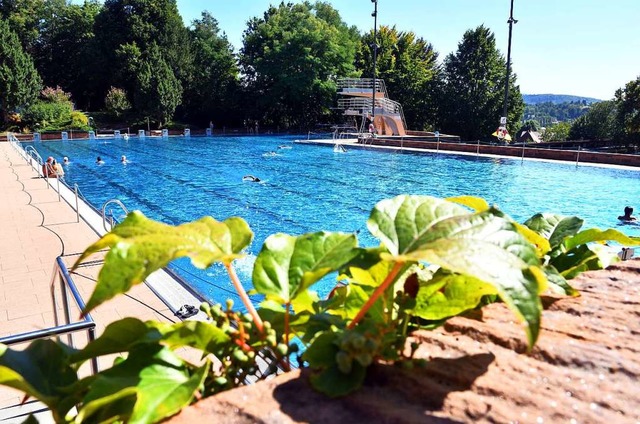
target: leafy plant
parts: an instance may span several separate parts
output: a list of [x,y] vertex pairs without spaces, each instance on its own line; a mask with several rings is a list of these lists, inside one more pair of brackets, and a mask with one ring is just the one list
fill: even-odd
[[[539,336],[542,307],[539,295],[548,290],[570,295],[578,294],[566,281],[583,271],[608,266],[615,254],[606,254],[592,243],[610,240],[636,246],[640,241],[613,230],[581,230],[582,219],[539,213],[521,225],[481,199],[468,196],[448,199],[406,195],[381,201],[374,208],[367,223],[368,229],[382,243],[377,247],[359,247],[355,234],[319,232],[300,235],[274,234],[266,240],[256,260],[252,276],[254,290],[265,297],[256,311],[234,271],[233,263],[254,238],[246,221],[234,217],[221,222],[209,217],[174,227],[153,221],[136,212],[85,251],[75,266],[103,248],[109,249],[95,289],[83,313],[88,312],[142,281],[151,273],[176,258],[188,256],[196,267],[205,268],[219,261],[225,266],[248,314],[234,311],[231,300],[225,305],[200,305],[208,320],[168,324],[127,318],[110,324],[99,338],[78,351],[58,341],[36,341],[23,352],[0,347],[0,382],[40,399],[50,408],[57,422],[153,422],[162,420],[197,399],[288,369],[292,359],[312,369],[311,382],[315,389],[334,397],[355,391],[363,382],[369,365],[377,361],[412,363],[405,347],[407,337],[418,328],[436,328],[449,318],[499,299],[523,321],[530,350]],[[81,379],[76,372],[89,359],[115,354],[121,355],[111,368]],[[319,280],[336,273],[338,284],[325,300],[311,290]],[[200,350],[204,359],[200,364],[189,363],[172,352],[184,346]]]

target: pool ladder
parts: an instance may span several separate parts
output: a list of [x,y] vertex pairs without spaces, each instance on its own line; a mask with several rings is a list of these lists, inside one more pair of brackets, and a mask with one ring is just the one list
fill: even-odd
[[102,208],[102,218],[104,230],[108,232],[112,229],[118,221],[114,216],[112,209],[110,214],[108,222],[110,227],[107,229],[107,207],[112,204],[119,206],[122,211],[127,215],[129,213],[128,210],[123,203],[119,200],[114,198],[109,200],[105,202]]

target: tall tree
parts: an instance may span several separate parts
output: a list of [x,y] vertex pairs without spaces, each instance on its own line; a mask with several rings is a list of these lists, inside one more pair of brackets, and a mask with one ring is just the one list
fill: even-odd
[[137,82],[134,99],[136,108],[141,115],[153,119],[161,127],[171,120],[176,108],[180,103],[182,95],[182,86],[163,57],[160,47],[153,43],[148,50],[143,56],[138,70],[136,73]]
[[616,91],[614,100],[617,107],[617,120],[618,130],[621,134],[619,135],[627,142],[640,143],[640,76],[637,79],[629,82],[622,88]]
[[95,26],[94,67],[97,77],[95,91],[102,100],[111,86],[121,87],[128,93],[134,92],[137,82],[136,76],[132,71],[150,46],[154,44],[160,48],[165,62],[178,79],[186,85],[190,78],[191,60],[188,32],[177,9],[176,0],[106,0],[102,10],[96,17]]
[[94,75],[92,63],[93,59],[92,41],[94,36],[93,30],[95,18],[102,8],[97,0],[85,1],[82,5],[68,4],[63,0],[47,2],[45,9],[47,18],[41,24],[39,39],[34,47],[34,59],[46,86],[61,86],[66,91],[71,92],[74,98],[80,107],[86,109],[90,108],[91,100],[98,94],[93,92],[91,84]]
[[[494,34],[484,26],[480,26],[473,30],[468,30],[459,44],[456,52],[448,55],[444,63],[444,73],[445,85],[441,105],[440,117],[443,131],[460,135],[463,140],[489,139],[499,124],[499,119],[502,115],[506,72],[506,61],[496,47]],[[512,134],[518,128],[524,107],[524,105],[515,74],[511,72],[509,90],[508,129]]]
[[191,45],[194,67],[189,86],[185,88],[185,105],[191,119],[206,123],[211,120],[220,124],[229,122],[235,109],[234,100],[238,87],[238,67],[233,52],[233,48],[227,39],[226,35],[220,33],[217,20],[208,12],[203,12],[200,20],[194,21],[191,33]]
[[271,6],[261,18],[254,18],[250,20],[243,36],[243,45],[240,55],[240,64],[247,90],[251,95],[255,106],[254,117],[273,125],[308,127],[330,115],[335,102],[336,77],[353,75],[356,44],[353,31],[339,19],[337,12],[326,3],[304,3],[295,4],[281,4],[277,7]]
[[9,112],[19,110],[36,100],[41,87],[41,80],[35,68],[31,57],[25,53],[16,34],[10,29],[8,23],[0,18],[0,112],[5,123]]
[[[33,48],[39,37],[40,33],[40,26],[45,20],[45,11],[47,2],[44,0],[0,0],[0,19],[5,19],[8,23],[10,27],[17,35],[23,47],[27,53],[33,53]],[[56,2],[59,0],[52,0]]]
[[[409,128],[420,130],[434,128],[437,114],[437,103],[435,93],[440,80],[440,71],[437,61],[438,54],[434,50],[432,45],[412,32],[398,32],[395,27],[381,26],[378,31],[377,38],[378,48],[376,66],[376,73],[379,78],[384,79],[391,99],[401,103]],[[357,67],[365,77],[371,77],[373,62],[372,58],[373,30],[362,37],[356,60]]]

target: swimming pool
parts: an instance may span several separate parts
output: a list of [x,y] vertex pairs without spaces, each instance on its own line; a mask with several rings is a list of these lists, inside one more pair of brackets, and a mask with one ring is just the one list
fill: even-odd
[[[640,171],[514,159],[423,153],[416,153],[353,149],[345,153],[337,153],[329,146],[294,144],[294,137],[262,137],[132,138],[128,140],[74,140],[33,144],[42,157],[53,156],[60,162],[65,155],[69,157],[65,178],[69,185],[78,184],[83,195],[97,208],[113,197],[119,199],[130,209],[140,209],[147,216],[167,223],[176,224],[210,215],[219,220],[232,216],[244,217],[255,233],[255,240],[248,250],[247,258],[237,263],[238,274],[245,285],[249,286],[253,261],[267,235],[279,232],[295,234],[321,230],[351,232],[358,230],[360,245],[374,245],[377,241],[369,236],[365,223],[370,211],[379,200],[405,193],[445,197],[461,195],[481,196],[521,222],[538,212],[551,212],[567,215],[576,215],[586,220],[585,227],[616,228],[629,235],[640,236],[640,226],[620,224],[617,218],[628,204],[640,211]],[[220,302],[235,294],[222,265],[203,271],[195,269],[185,260],[178,260],[171,267],[205,297]],[[242,181],[247,173],[261,178],[259,183]],[[320,284],[320,291],[328,291],[334,284],[329,280]],[[125,166],[119,162],[123,154],[129,161]],[[102,165],[95,164],[97,155],[106,162]]]

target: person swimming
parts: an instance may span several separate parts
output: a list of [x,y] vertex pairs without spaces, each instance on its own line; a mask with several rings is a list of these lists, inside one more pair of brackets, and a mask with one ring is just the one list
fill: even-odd
[[242,178],[243,181],[256,182],[260,182],[261,180],[259,178],[252,175],[246,175]]
[[127,164],[128,162],[128,161],[125,155],[122,155],[121,158],[121,163],[123,164]]
[[69,163],[69,158],[65,156],[63,158],[63,162],[65,165]]
[[636,221],[636,217],[632,216],[634,210],[631,206],[626,206],[624,209],[624,215],[618,217],[619,220],[628,222],[635,221]]
[[279,144],[278,149],[290,149],[293,147],[286,145],[280,145]]
[[101,165],[105,163],[99,155],[96,160],[96,164]]

